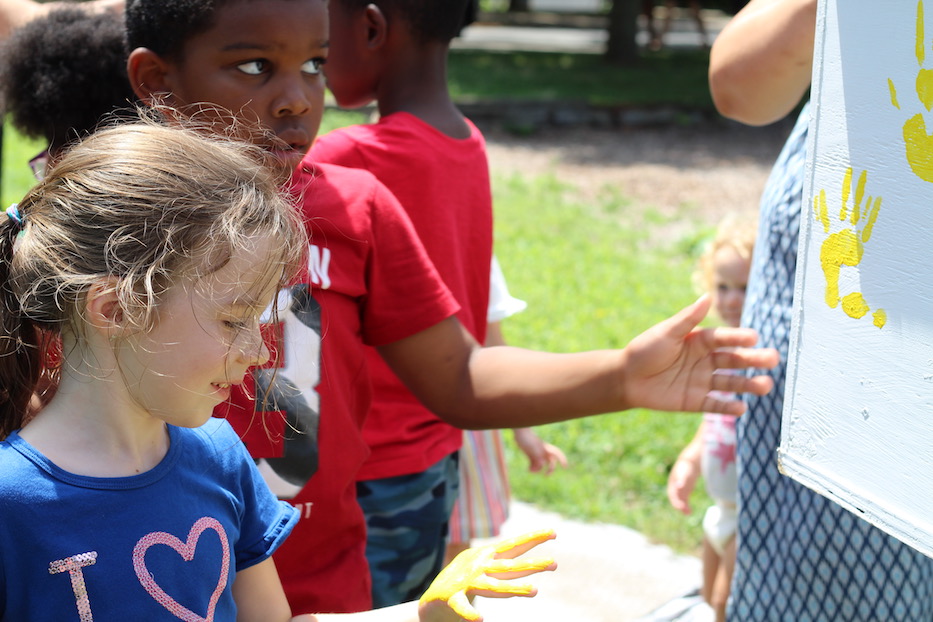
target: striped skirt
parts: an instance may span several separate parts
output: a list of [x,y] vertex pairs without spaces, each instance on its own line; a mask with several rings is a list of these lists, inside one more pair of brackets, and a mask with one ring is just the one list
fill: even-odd
[[464,431],[464,441],[460,453],[460,494],[450,519],[449,542],[469,542],[473,539],[497,536],[503,523],[507,519],[510,494],[502,436],[499,430]]

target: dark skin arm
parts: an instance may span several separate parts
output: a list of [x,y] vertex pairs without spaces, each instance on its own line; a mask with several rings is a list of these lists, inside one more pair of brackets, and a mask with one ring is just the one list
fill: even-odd
[[527,427],[602,413],[616,412],[638,407],[660,410],[742,413],[745,405],[740,401],[721,401],[708,397],[711,390],[765,394],[774,384],[767,376],[715,375],[714,370],[750,367],[771,368],[778,362],[774,349],[751,349],[757,338],[753,330],[732,328],[695,329],[708,310],[710,301],[706,297],[635,338],[626,348],[566,354],[547,353],[505,346],[482,349],[456,319],[451,318],[408,338],[380,347],[379,351],[398,376],[426,406],[449,424],[468,429]]

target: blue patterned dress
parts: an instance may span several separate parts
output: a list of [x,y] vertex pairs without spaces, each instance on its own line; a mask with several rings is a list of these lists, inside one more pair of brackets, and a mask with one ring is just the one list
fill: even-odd
[[748,412],[737,421],[737,463],[739,503],[738,547],[728,619],[735,622],[779,621],[784,622],[933,622],[933,561],[868,524],[841,507],[778,473],[776,459],[783,405],[783,390],[791,320],[805,165],[808,111],[805,107],[774,166],[761,201],[759,232],[749,282],[743,324],[759,330],[761,345],[778,348],[782,361],[773,372],[776,389],[764,397],[748,396]]

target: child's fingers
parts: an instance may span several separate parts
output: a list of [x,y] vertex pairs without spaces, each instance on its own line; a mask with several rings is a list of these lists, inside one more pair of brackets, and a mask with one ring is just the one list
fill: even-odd
[[739,416],[743,415],[746,409],[745,403],[740,399],[720,399],[707,395],[704,399],[701,408],[702,412],[707,413],[713,413],[730,415],[735,416]]
[[718,327],[701,329],[697,332],[702,334],[703,342],[713,349],[730,348],[750,348],[756,344],[758,340],[758,333],[754,329],[735,327]]
[[689,495],[681,481],[677,481],[675,482],[670,482],[667,489],[667,493],[668,499],[673,508],[684,513],[689,513],[684,510],[687,508],[687,499]]
[[532,597],[537,594],[537,590],[533,585],[526,583],[517,583],[510,581],[499,581],[490,578],[483,584],[478,584],[469,591],[472,596],[480,596],[490,598],[525,597]]
[[548,529],[528,533],[509,539],[503,541],[495,545],[495,557],[500,559],[505,558],[514,558],[519,556],[546,541],[556,538],[556,533],[552,530]]
[[736,374],[725,374],[717,373],[712,375],[711,386],[713,390],[726,393],[745,393],[764,394],[770,391],[773,387],[773,380],[770,376],[762,375],[757,375],[752,377]]
[[516,560],[506,559],[491,560],[487,565],[485,572],[487,576],[502,579],[511,579],[518,578],[545,571],[553,571],[558,566],[553,558],[543,558],[520,559]]
[[564,468],[566,468],[568,463],[566,456],[560,448],[550,444],[545,445],[548,455],[549,469],[548,473],[552,473],[556,466],[559,465]]
[[466,594],[462,591],[454,594],[447,601],[448,606],[458,615],[469,622],[482,622],[482,616],[473,606]]
[[713,366],[717,369],[740,369],[749,367],[753,368],[770,369],[777,365],[779,361],[779,353],[773,348],[731,348],[721,345],[712,355]]
[[667,332],[674,338],[683,339],[705,318],[709,310],[711,303],[711,299],[708,294],[704,294],[695,302],[656,326]]

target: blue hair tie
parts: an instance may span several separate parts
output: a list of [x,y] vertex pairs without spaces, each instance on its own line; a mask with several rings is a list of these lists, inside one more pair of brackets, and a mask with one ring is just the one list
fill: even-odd
[[18,203],[13,203],[6,209],[6,213],[9,219],[13,221],[17,226],[20,230],[24,227],[24,223],[23,218],[18,208]]

